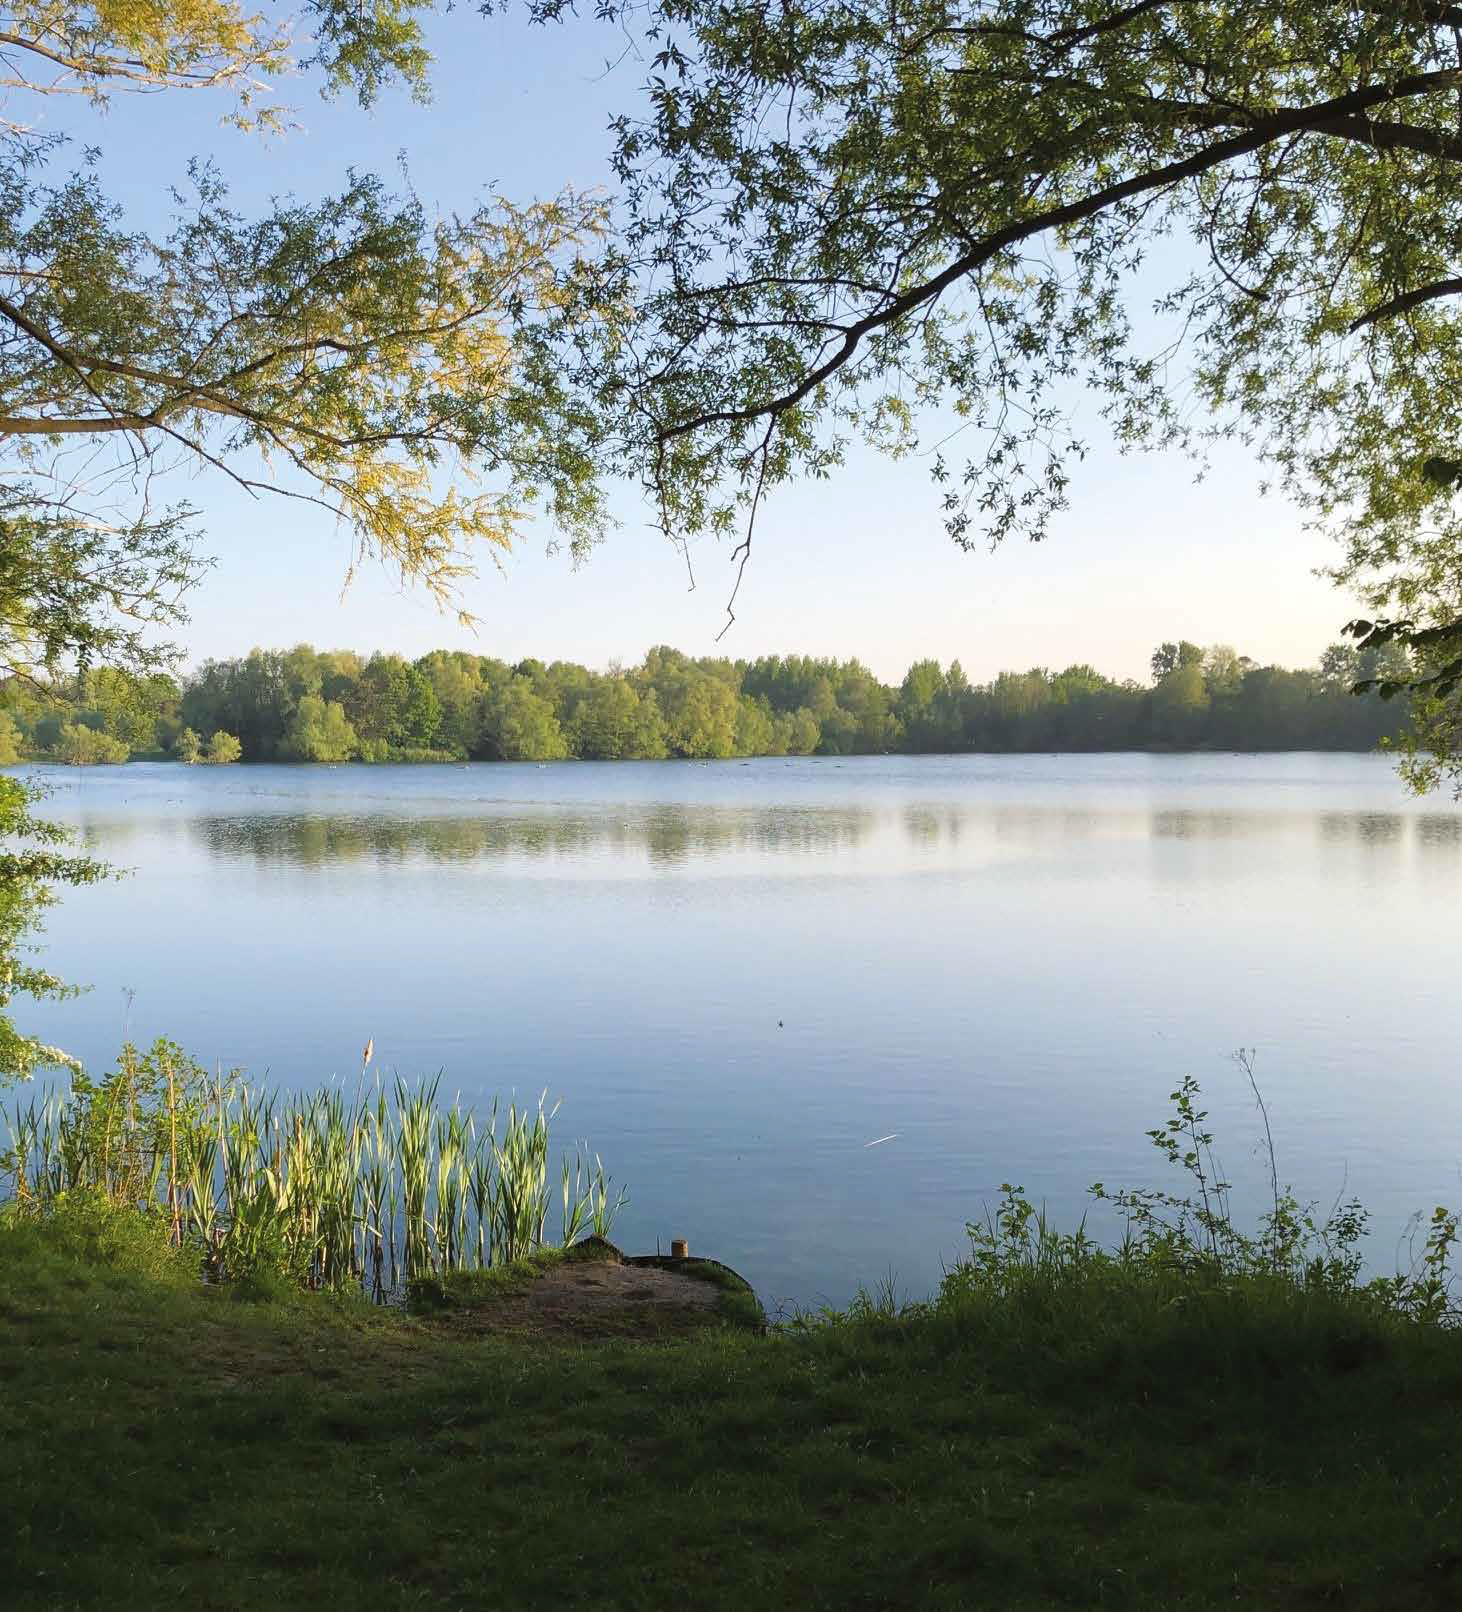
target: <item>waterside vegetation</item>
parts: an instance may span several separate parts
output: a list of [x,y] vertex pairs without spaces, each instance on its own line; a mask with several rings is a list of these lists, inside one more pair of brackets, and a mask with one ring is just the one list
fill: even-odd
[[[67,1084],[14,1103],[0,1173],[18,1214],[43,1218],[80,1201],[109,1216],[130,1215],[162,1227],[167,1243],[214,1280],[337,1290],[362,1287],[376,1297],[440,1283],[455,1273],[496,1268],[609,1231],[624,1195],[613,1195],[601,1161],[581,1146],[551,1165],[549,1126],[557,1108],[494,1102],[485,1118],[440,1095],[439,1080],[360,1079],[353,1093],[341,1084],[290,1095],[253,1089],[237,1075],[212,1074],[165,1039],[144,1053],[125,1045],[114,1070],[97,1080],[76,1069]],[[549,1229],[555,1198],[560,1212],[555,1239]]]
[[1370,749],[1405,723],[1406,702],[1350,692],[1360,679],[1405,680],[1410,670],[1407,652],[1394,645],[1368,650],[1333,644],[1313,670],[1261,666],[1230,648],[1178,642],[1158,646],[1149,683],[1113,680],[1086,665],[1002,673],[987,684],[972,683],[958,662],[917,661],[897,686],[883,684],[859,661],[809,657],[693,658],[666,646],[652,649],[639,666],[600,673],[570,662],[506,661],[462,652],[437,651],[410,662],[396,655],[316,650],[308,645],[207,662],[180,683],[164,672],[136,675],[111,667],[57,679],[43,687],[17,677],[0,687],[0,761],[42,759],[79,764],[146,758],[186,761],[392,761],[716,758],[786,754],[1163,749]]
[[1251,1232],[1237,1226],[1194,1085],[1185,1081],[1152,1140],[1189,1181],[1179,1192],[1097,1190],[1127,1208],[1130,1234],[1116,1250],[1049,1226],[1016,1186],[969,1228],[970,1249],[928,1303],[899,1304],[890,1288],[838,1312],[794,1315],[765,1335],[707,1312],[706,1325],[663,1341],[522,1336],[494,1324],[501,1299],[552,1267],[543,1254],[403,1308],[366,1304],[357,1285],[313,1291],[198,1279],[197,1261],[177,1248],[165,1203],[143,1211],[77,1187],[0,1212],[0,1433],[24,1463],[11,1503],[5,1574],[18,1609],[155,1606],[160,1597],[241,1609],[299,1605],[606,1607],[797,1605],[834,1608],[1262,1607],[1451,1608],[1462,1580],[1454,1423],[1462,1396],[1462,1336],[1447,1269],[1458,1221],[1438,1211],[1408,1271],[1365,1280],[1357,1252],[1365,1215],[1353,1204],[1318,1215],[1280,1188]]

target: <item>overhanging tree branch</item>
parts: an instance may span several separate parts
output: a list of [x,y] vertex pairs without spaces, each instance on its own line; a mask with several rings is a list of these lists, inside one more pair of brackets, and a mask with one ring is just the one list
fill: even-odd
[[[1408,76],[1391,84],[1371,85],[1311,106],[1253,116],[1249,130],[1178,160],[1104,188],[1084,198],[1036,213],[990,233],[943,271],[891,299],[887,304],[848,326],[835,353],[809,371],[797,385],[771,399],[737,408],[708,411],[660,426],[660,437],[670,441],[713,425],[745,423],[793,409],[847,364],[867,337],[930,302],[1012,246],[1039,234],[1064,229],[1139,197],[1155,193],[1201,175],[1298,131],[1356,140],[1364,144],[1405,143],[1396,125],[1374,123],[1357,115],[1371,109],[1462,85],[1462,69]],[[1462,157],[1462,143],[1449,136],[1428,137],[1428,154]]]
[[1429,284],[1400,294],[1358,316],[1348,327],[1352,333],[1431,301],[1462,294],[1462,277],[1454,277]]

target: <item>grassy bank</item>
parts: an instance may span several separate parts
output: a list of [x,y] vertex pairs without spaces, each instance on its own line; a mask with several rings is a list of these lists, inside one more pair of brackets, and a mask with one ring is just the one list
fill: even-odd
[[897,1317],[875,1309],[762,1337],[712,1314],[693,1334],[660,1341],[560,1342],[493,1329],[492,1290],[535,1281],[543,1265],[490,1275],[443,1307],[414,1315],[324,1293],[247,1302],[230,1286],[210,1286],[143,1221],[83,1207],[0,1223],[0,1441],[8,1468],[0,1566],[6,1607],[732,1607],[1455,1607],[1462,1596],[1462,1509],[1457,1452],[1462,1420],[1462,1341],[1455,1329],[1340,1292],[1254,1278],[1206,1285],[1144,1266],[1028,1266],[998,1293],[973,1281],[940,1303]]
[[[1151,1137],[1184,1191],[1092,1189],[1124,1212],[1128,1240],[1112,1251],[1046,1225],[1016,1187],[969,1232],[969,1251],[926,1304],[901,1307],[865,1297],[844,1313],[802,1317],[767,1332],[745,1287],[711,1263],[622,1260],[601,1238],[509,1259],[434,1262],[408,1308],[373,1305],[349,1260],[332,1286],[219,1272],[210,1236],[179,1237],[184,1200],[151,1184],[140,1205],[118,1160],[107,1100],[72,1105],[88,1122],[47,1155],[95,1159],[87,1139],[101,1124],[107,1170],[38,1198],[35,1182],[0,1211],[0,1448],[7,1458],[0,1597],[8,1608],[589,1607],[1045,1608],[1054,1606],[1453,1609],[1462,1602],[1462,1335],[1449,1268],[1458,1218],[1438,1209],[1408,1270],[1381,1280],[1365,1275],[1358,1251],[1366,1217],[1354,1203],[1320,1216],[1280,1189],[1251,1232],[1236,1224],[1191,1081]],[[140,1105],[130,1142],[145,1160],[173,1150],[176,1067],[166,1105],[149,1107],[136,1069],[111,1090]]]

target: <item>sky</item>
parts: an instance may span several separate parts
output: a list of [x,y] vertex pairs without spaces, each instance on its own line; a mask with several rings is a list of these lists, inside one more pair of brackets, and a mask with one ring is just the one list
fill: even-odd
[[[191,622],[178,636],[190,662],[298,642],[416,655],[441,646],[500,656],[631,664],[660,642],[696,654],[797,653],[859,657],[883,678],[896,681],[913,658],[958,659],[976,681],[1010,668],[1089,662],[1112,676],[1145,678],[1153,645],[1168,638],[1230,643],[1261,662],[1311,665],[1353,612],[1353,601],[1315,573],[1335,556],[1282,498],[1259,496],[1260,469],[1242,448],[1224,448],[1202,484],[1179,457],[1116,454],[1097,433],[1048,540],[964,553],[949,540],[926,459],[891,460],[858,450],[833,480],[778,489],[763,510],[732,629],[717,643],[733,578],[728,546],[708,539],[691,550],[692,589],[684,557],[658,532],[636,487],[614,488],[615,531],[582,567],[549,550],[554,533],[540,522],[498,566],[488,553],[462,601],[480,622],[470,631],[380,570],[365,568],[342,593],[353,544],[327,513],[285,499],[250,499],[215,471],[177,476],[171,491],[201,510],[214,567],[190,601]],[[117,99],[103,115],[51,102],[52,124],[99,148],[107,186],[139,224],[161,225],[190,157],[215,158],[242,210],[278,194],[310,199],[342,184],[349,167],[392,175],[403,160],[420,197],[447,212],[494,190],[519,201],[571,187],[610,189],[608,118],[634,106],[645,66],[631,57],[606,70],[627,43],[614,29],[586,20],[538,31],[514,17],[461,10],[431,21],[434,99],[424,107],[393,91],[367,114],[348,101],[324,102],[303,78],[278,86],[301,126],[283,139],[263,139],[220,126],[221,102],[196,93]]]

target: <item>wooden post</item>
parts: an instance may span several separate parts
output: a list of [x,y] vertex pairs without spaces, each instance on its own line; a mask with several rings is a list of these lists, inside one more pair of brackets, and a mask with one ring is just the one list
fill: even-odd
[[671,1258],[682,1259],[688,1257],[688,1243],[686,1239],[672,1239],[671,1246]]

